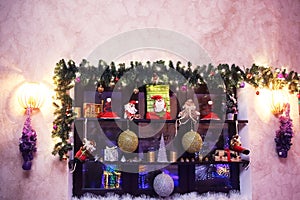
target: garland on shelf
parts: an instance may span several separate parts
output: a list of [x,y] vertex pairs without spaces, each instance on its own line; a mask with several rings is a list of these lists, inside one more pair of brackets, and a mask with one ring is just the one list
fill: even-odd
[[64,60],[62,60],[55,66],[53,80],[56,87],[55,89],[56,95],[54,98],[53,104],[55,107],[54,115],[56,116],[53,122],[52,137],[57,141],[51,154],[55,155],[58,154],[61,161],[68,158],[68,151],[72,150],[72,146],[69,140],[69,135],[72,130],[71,125],[75,118],[75,114],[72,109],[72,98],[70,97],[69,90],[74,87],[73,81],[76,77],[76,73],[78,69],[73,61],[70,61],[66,64]]
[[[212,64],[193,67],[189,61],[186,66],[179,61],[175,64],[170,60],[168,64],[161,60],[152,63],[148,61],[145,65],[140,62],[131,62],[129,67],[126,67],[124,63],[120,63],[117,68],[114,62],[107,64],[104,60],[99,60],[97,67],[90,65],[88,61],[83,59],[78,68],[72,60],[66,65],[63,59],[57,65],[54,71],[55,75],[53,79],[56,86],[56,98],[61,101],[61,105],[54,103],[57,109],[54,114],[58,116],[53,123],[53,137],[58,137],[62,140],[57,142],[54,148],[53,154],[60,154],[60,159],[68,157],[67,152],[73,148],[69,141],[69,133],[71,130],[71,124],[74,119],[74,114],[72,110],[72,100],[68,93],[69,89],[74,88],[74,81],[79,84],[85,87],[100,85],[105,88],[112,88],[121,89],[129,86],[135,88],[140,85],[153,82],[154,81],[169,84],[172,89],[179,90],[177,89],[185,90],[188,86],[195,89],[199,88],[212,86],[208,90],[221,90],[226,92],[226,112],[233,113],[237,113],[237,101],[235,95],[235,88],[242,88],[248,83],[258,89],[256,93],[258,96],[260,88],[267,87],[271,89],[280,89],[287,86],[290,93],[296,93],[300,90],[298,73],[294,71],[288,72],[284,69],[258,66],[254,64],[249,68],[243,69],[236,65],[220,64],[215,68]],[[168,72],[174,70],[179,73]],[[169,73],[167,75],[161,72]]]

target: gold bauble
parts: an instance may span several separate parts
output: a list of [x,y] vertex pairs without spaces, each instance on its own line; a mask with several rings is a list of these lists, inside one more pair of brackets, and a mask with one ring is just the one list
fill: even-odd
[[119,147],[123,152],[130,153],[134,152],[137,149],[138,145],[138,139],[137,135],[133,132],[129,130],[126,130],[119,135],[118,140],[118,145]]
[[192,153],[198,152],[202,147],[203,141],[202,143],[202,139],[200,135],[200,134],[194,131],[190,131],[186,133],[185,133],[183,137],[182,138],[182,143],[183,147],[187,152]]

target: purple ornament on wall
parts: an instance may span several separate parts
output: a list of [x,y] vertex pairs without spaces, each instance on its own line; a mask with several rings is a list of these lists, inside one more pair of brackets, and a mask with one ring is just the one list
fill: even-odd
[[245,86],[245,82],[241,82],[240,84],[240,88],[244,88]]
[[22,155],[24,161],[22,167],[25,170],[30,170],[32,165],[31,160],[33,160],[34,154],[37,150],[36,145],[37,136],[35,131],[31,126],[30,112],[28,111],[29,107],[27,110],[27,117],[25,122],[24,123],[21,139],[20,137],[19,142],[19,149]]
[[25,170],[31,170],[32,162],[30,161],[25,161],[22,166],[22,169]]

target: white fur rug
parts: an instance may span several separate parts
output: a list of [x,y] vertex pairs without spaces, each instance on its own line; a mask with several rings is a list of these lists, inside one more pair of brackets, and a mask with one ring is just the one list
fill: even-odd
[[[251,200],[251,198],[245,197],[237,193],[233,193],[233,192],[228,195],[223,193],[208,193],[200,195],[195,192],[194,193],[190,193],[181,195],[179,194],[175,194],[170,197],[165,198],[161,198],[162,199],[171,200],[195,200],[197,199],[206,200]],[[120,196],[115,194],[108,194],[104,197],[100,196],[96,196],[91,194],[88,194],[80,198],[73,197],[72,200],[121,200],[119,199],[126,200],[153,200],[160,199],[160,198],[155,198],[144,196],[136,197],[129,195],[124,195]]]

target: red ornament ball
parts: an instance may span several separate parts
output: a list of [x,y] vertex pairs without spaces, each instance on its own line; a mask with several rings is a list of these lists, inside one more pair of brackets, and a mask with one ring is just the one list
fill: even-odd
[[250,73],[249,72],[246,76],[247,79],[252,79],[253,77],[254,76]]
[[258,91],[256,91],[256,95],[259,95],[261,93]]

